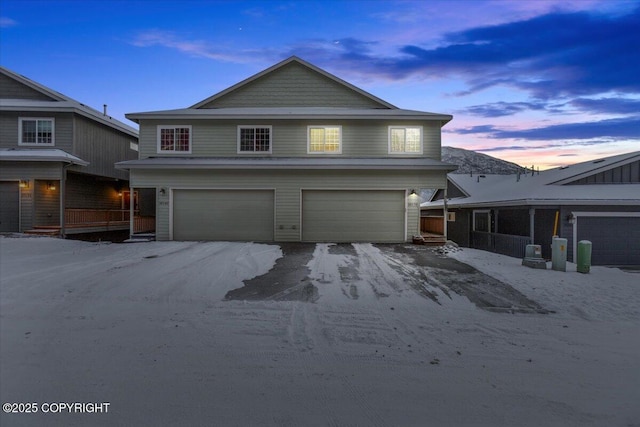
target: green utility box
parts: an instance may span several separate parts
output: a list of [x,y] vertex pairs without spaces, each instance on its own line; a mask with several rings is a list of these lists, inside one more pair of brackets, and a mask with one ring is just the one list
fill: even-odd
[[552,269],[558,271],[566,272],[567,248],[567,238],[562,238],[554,237],[552,240]]
[[592,242],[587,240],[583,240],[578,242],[577,249],[577,271],[586,274],[590,272],[591,260],[592,246]]

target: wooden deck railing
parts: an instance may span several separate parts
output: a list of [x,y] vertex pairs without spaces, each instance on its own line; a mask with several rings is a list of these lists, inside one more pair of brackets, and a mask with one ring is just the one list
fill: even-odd
[[68,226],[98,224],[109,224],[115,222],[128,222],[130,218],[130,214],[129,210],[109,210],[87,209],[65,209],[65,224]]
[[[66,227],[75,229],[101,227],[107,227],[118,226],[118,229],[126,228],[130,220],[130,210],[120,210],[108,209],[104,210],[96,209],[65,209],[65,223]],[[149,232],[155,231],[155,217],[149,216],[138,216],[139,211],[134,211],[134,233]]]
[[155,232],[155,217],[145,216],[134,216],[134,233],[140,233]]

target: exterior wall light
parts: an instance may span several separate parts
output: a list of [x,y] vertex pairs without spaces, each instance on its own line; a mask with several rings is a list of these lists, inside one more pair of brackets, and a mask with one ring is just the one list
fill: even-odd
[[29,189],[30,185],[30,184],[29,180],[20,180],[19,187],[25,189]]
[[567,219],[566,217],[568,223],[573,224],[575,223],[575,215],[574,217],[573,213],[569,213],[571,214],[567,215]]
[[412,196],[417,194],[415,189],[411,189],[410,191],[410,195]]
[[47,189],[51,191],[55,190],[56,188],[55,184],[53,182],[49,181],[47,184]]
[[163,196],[166,195],[166,188],[162,187],[164,188],[160,188],[159,193],[159,194]]

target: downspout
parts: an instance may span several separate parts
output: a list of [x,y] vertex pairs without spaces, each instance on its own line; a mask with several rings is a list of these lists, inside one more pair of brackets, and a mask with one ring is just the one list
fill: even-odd
[[534,244],[535,240],[535,235],[534,231],[535,223],[535,208],[530,208],[529,210],[530,224],[530,233],[531,243]]
[[447,193],[447,188],[445,188],[444,191],[443,205],[444,207],[444,216],[443,221],[444,219],[444,224],[443,228],[445,241],[448,241],[448,214]]
[[66,208],[66,194],[67,168],[71,166],[71,163],[67,163],[62,165],[62,169],[60,187],[60,234],[62,238],[66,238],[66,220],[65,216]]

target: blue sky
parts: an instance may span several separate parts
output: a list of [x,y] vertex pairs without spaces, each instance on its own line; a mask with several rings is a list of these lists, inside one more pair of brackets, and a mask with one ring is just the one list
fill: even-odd
[[99,110],[107,103],[110,115],[135,126],[123,117],[125,113],[188,107],[294,54],[402,108],[452,114],[455,119],[443,128],[443,145],[472,149],[524,165],[534,164],[544,168],[640,149],[640,0],[432,1],[196,1],[66,1],[0,0],[0,64]]

